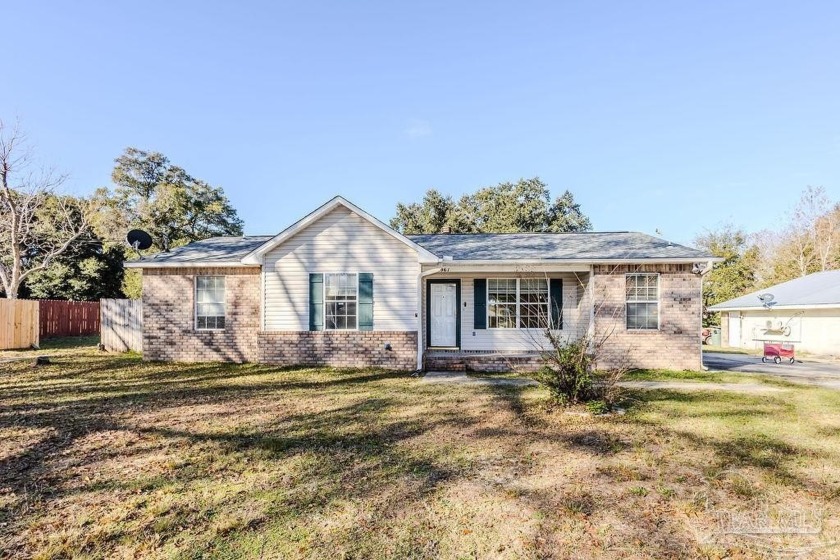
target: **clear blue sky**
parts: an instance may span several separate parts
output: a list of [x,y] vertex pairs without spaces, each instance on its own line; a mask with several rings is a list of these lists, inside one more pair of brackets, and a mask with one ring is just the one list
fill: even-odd
[[729,220],[753,230],[775,227],[806,185],[823,185],[836,201],[840,192],[840,3],[779,1],[717,2],[392,2],[6,2],[2,8],[4,52],[0,93],[0,118],[20,119],[42,158],[71,174],[67,189],[80,195],[107,184],[114,159],[127,146],[160,151],[196,176],[223,187],[245,221],[247,233],[275,233],[337,193],[387,221],[398,201],[416,201],[431,186],[454,196],[503,181],[538,175],[558,194],[570,188],[598,230],[661,230],[666,237],[684,243],[705,228]]

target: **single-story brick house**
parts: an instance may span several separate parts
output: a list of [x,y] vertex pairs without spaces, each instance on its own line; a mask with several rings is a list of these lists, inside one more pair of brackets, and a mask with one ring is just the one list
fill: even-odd
[[458,234],[402,235],[341,197],[336,197],[277,235],[213,238],[129,262],[124,266],[143,270],[143,357],[150,360],[258,362],[285,365],[376,366],[407,370],[424,368],[497,369],[538,367],[546,324],[570,340],[588,334],[607,338],[598,366],[607,367],[620,363],[634,367],[694,369],[701,367],[701,286],[703,270],[708,270],[716,259],[703,252],[640,233],[624,232],[545,234]]

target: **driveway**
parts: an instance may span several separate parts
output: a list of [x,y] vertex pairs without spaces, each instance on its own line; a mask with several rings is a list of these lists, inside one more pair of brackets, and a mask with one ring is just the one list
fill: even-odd
[[813,385],[836,389],[840,389],[840,363],[811,361],[797,362],[792,365],[785,361],[780,364],[771,363],[762,363],[760,356],[720,353],[704,352],[703,357],[704,366],[711,370],[752,373],[762,373],[777,376],[787,381]]

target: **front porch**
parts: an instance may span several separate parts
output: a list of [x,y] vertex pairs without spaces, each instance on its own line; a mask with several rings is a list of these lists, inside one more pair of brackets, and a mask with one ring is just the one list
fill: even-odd
[[533,372],[542,365],[541,354],[551,348],[545,331],[549,327],[565,339],[574,340],[586,334],[592,326],[592,312],[589,267],[575,269],[560,264],[525,270],[521,267],[474,267],[456,270],[444,267],[424,271],[421,293],[423,370],[494,372],[515,371]]

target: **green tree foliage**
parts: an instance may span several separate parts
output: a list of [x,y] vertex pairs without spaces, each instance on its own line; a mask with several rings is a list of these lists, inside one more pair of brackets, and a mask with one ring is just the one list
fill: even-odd
[[92,301],[104,298],[119,298],[124,296],[121,283],[124,255],[121,248],[112,246],[107,248],[97,238],[81,239],[67,254],[61,256],[46,269],[32,274],[26,281],[22,290],[23,297],[38,299],[66,299],[78,301]]
[[[39,299],[66,299],[80,301],[122,297],[121,282],[124,256],[122,246],[106,246],[96,235],[89,223],[82,223],[81,210],[85,201],[71,197],[61,197],[65,199],[63,207],[75,207],[73,219],[80,222],[78,226],[83,232],[62,254],[58,255],[42,270],[34,272],[26,278],[21,290],[21,296]],[[46,225],[46,235],[56,237],[60,236],[60,232],[51,231],[60,208],[55,197],[50,197],[40,211],[40,221]]]
[[515,183],[505,182],[495,186],[482,188],[472,194],[464,195],[457,203],[449,196],[444,196],[434,189],[428,190],[421,203],[397,204],[397,214],[391,221],[391,226],[405,234],[437,233],[448,227],[452,233],[565,232],[586,231],[592,228],[589,218],[584,215],[571,192],[566,191],[552,202],[549,188],[538,178],[522,179]]
[[97,228],[111,241],[122,240],[129,229],[142,228],[149,232],[153,239],[153,251],[161,251],[168,247],[177,247],[193,241],[215,236],[242,234],[242,221],[222,190],[192,176],[183,169],[170,163],[163,154],[128,148],[117,160],[112,175],[115,190],[99,189],[95,195],[103,203],[103,211],[99,213]]
[[459,206],[453,200],[451,196],[445,196],[434,189],[429,189],[424,196],[422,203],[397,204],[397,216],[392,219],[390,223],[393,228],[407,234],[425,233],[442,231],[445,227],[449,227],[452,232],[459,233],[475,232],[476,228],[465,219]]
[[[699,248],[704,249],[713,255],[724,259],[723,262],[715,264],[714,268],[705,276],[703,286],[703,302],[706,307],[743,295],[756,288],[756,272],[759,262],[759,249],[749,242],[747,234],[741,229],[727,223],[714,231],[708,231],[695,239],[694,244]],[[715,313],[704,320],[706,326],[719,324],[719,317]]]
[[[99,189],[94,196],[102,208],[95,218],[96,232],[111,244],[120,246],[128,259],[135,254],[125,247],[125,235],[130,229],[139,228],[151,234],[154,245],[144,253],[151,254],[213,236],[242,235],[242,221],[222,190],[192,176],[183,169],[174,165],[161,153],[128,148],[115,161],[116,165],[112,173],[113,190]],[[140,298],[140,273],[129,269],[121,278],[123,291],[127,297]]]

